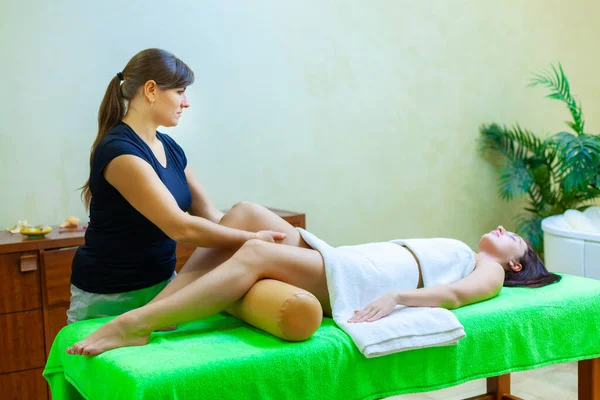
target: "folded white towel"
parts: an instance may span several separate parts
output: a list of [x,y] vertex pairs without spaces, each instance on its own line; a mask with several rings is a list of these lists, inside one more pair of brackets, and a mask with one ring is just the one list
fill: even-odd
[[352,246],[332,247],[309,232],[298,228],[301,235],[310,246],[321,253],[325,262],[327,282],[334,320],[339,327],[349,334],[360,351],[368,358],[425,347],[452,345],[465,336],[463,327],[451,311],[442,308],[398,306],[391,314],[375,322],[350,323],[346,321],[358,310],[391,291],[416,288],[418,283],[418,270],[416,262],[408,250],[397,244],[388,242]]

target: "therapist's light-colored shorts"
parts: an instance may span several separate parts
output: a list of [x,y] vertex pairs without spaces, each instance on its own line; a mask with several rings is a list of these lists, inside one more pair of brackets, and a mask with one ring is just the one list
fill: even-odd
[[120,315],[133,309],[138,308],[148,303],[161,292],[164,288],[176,275],[175,272],[171,278],[148,288],[121,293],[107,294],[100,294],[84,291],[73,285],[70,286],[71,295],[70,302],[70,307],[67,312],[67,324],[89,319]]

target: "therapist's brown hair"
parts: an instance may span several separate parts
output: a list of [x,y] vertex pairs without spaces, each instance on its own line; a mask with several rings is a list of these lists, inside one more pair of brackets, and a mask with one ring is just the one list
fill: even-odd
[[[160,89],[184,88],[194,83],[194,73],[185,63],[171,53],[161,49],[151,48],[139,52],[130,60],[122,71],[114,76],[108,86],[98,112],[98,131],[97,136],[91,147],[90,164],[91,170],[94,153],[102,138],[116,125],[124,118],[127,107],[126,102],[132,99],[143,85],[152,79]],[[87,210],[90,205],[92,194],[90,190],[89,178],[82,187],[82,199]]]

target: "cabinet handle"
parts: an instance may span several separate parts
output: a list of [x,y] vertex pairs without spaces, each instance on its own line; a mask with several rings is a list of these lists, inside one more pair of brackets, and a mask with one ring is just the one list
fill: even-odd
[[37,254],[25,254],[27,255],[22,255],[20,258],[20,271],[23,272],[29,272],[36,271],[38,268]]

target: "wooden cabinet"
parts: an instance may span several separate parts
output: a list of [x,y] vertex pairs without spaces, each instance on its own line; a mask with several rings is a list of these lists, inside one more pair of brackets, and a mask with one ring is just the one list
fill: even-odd
[[45,335],[45,353],[48,357],[54,339],[58,333],[66,324],[67,317],[66,313],[69,307],[69,303],[52,307],[46,310],[44,314],[44,319],[45,325],[44,329]]
[[74,255],[78,247],[70,247],[61,249],[45,250],[43,254],[44,267],[42,273],[44,293],[44,304],[50,307],[69,303],[70,299],[70,280],[71,268],[65,269],[64,265],[71,265]]
[[44,367],[45,362],[44,336],[42,310],[27,311],[0,315],[0,352],[0,374],[30,369]]
[[[0,232],[0,399],[37,400],[50,398],[49,390],[42,375],[43,369],[53,341],[57,334],[66,324],[66,311],[69,307],[71,263],[77,249],[84,241],[82,232],[58,233],[58,226],[44,239],[33,240],[26,238],[19,234]],[[282,210],[270,209],[294,226],[305,228],[305,214]],[[194,247],[186,245],[177,245],[177,268],[178,272],[194,251]]]
[[39,258],[37,252],[28,252],[25,253],[0,254],[0,314],[18,312],[41,308],[41,291],[39,263]]
[[0,374],[0,395],[3,400],[45,399],[49,398],[49,389],[43,375],[42,377],[43,368],[29,370],[5,374]]

